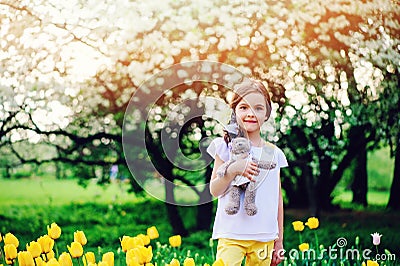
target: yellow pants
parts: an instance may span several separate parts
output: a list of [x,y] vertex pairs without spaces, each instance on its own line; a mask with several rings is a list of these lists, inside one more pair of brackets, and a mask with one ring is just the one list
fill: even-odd
[[227,239],[223,238],[218,240],[217,252],[216,257],[217,259],[221,258],[227,266],[238,266],[242,265],[243,258],[246,257],[246,266],[269,266],[271,262],[271,257],[274,246],[274,241],[264,242],[257,241],[253,240],[239,240]]

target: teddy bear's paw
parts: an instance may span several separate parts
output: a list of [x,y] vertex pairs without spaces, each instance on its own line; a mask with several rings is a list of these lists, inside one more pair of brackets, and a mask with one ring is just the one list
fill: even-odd
[[245,212],[246,210],[247,215],[252,216],[254,216],[257,212],[257,206],[256,208],[255,204],[249,204],[249,205],[245,207]]
[[239,210],[239,206],[227,205],[229,206],[226,206],[225,210],[228,215],[232,215],[237,214]]

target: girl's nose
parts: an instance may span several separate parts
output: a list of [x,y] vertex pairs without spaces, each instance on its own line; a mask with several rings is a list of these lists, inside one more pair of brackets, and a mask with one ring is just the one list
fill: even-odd
[[246,115],[246,116],[250,117],[254,117],[254,113],[250,110]]

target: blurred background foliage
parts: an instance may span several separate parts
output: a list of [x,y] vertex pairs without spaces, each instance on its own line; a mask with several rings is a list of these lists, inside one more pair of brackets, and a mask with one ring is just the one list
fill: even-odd
[[[184,111],[210,113],[203,96],[214,97],[226,102],[225,89],[215,84],[200,82],[178,86],[169,94],[162,94],[153,107],[160,112],[148,120],[132,121],[132,133],[145,131],[148,150],[132,150],[138,160],[151,160],[158,170],[146,169],[133,174],[127,169],[122,146],[122,132],[125,112],[131,97],[141,89],[140,85],[160,71],[174,64],[198,60],[208,60],[228,64],[245,74],[261,79],[268,86],[274,102],[271,128],[266,128],[265,138],[283,148],[291,167],[282,171],[286,208],[307,209],[309,214],[317,216],[343,206],[362,209],[379,201],[380,208],[392,212],[400,209],[400,131],[399,127],[400,5],[394,0],[349,1],[200,1],[77,1],[10,1],[0,0],[1,31],[0,124],[0,164],[2,180],[10,180],[43,177],[61,180],[77,178],[82,186],[88,186],[93,180],[106,187],[110,182],[110,167],[118,164],[118,177],[129,184],[126,189],[140,197],[145,195],[135,179],[146,175],[150,186],[162,176],[174,184],[205,184],[204,188],[189,195],[179,195],[173,186],[166,186],[164,193],[172,202],[184,199],[191,203],[208,197],[209,203],[197,206],[195,225],[189,226],[184,223],[190,212],[181,212],[175,204],[166,204],[166,211],[172,232],[187,235],[189,231],[208,230],[212,222],[213,206],[207,187],[212,164],[197,172],[182,171],[176,166],[181,157],[167,158],[160,142],[164,127],[151,126],[163,122],[171,113],[181,120],[180,128],[169,131],[169,138],[177,138],[185,156],[196,156],[205,160],[201,140],[221,134],[221,120],[201,117],[186,121]],[[194,106],[188,99],[197,99]],[[214,105],[212,111],[222,107]],[[1,187],[7,190],[7,182]]]

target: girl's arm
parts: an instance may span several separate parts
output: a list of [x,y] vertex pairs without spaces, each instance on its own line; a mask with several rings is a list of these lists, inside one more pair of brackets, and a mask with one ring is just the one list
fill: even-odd
[[246,177],[253,182],[252,176],[257,175],[259,171],[256,163],[252,162],[248,162],[247,160],[239,160],[234,162],[229,165],[224,176],[221,178],[217,178],[217,170],[224,162],[217,154],[215,157],[213,170],[212,173],[210,185],[210,192],[215,198],[223,194],[229,186],[232,180],[238,175],[242,175]]
[[284,215],[283,200],[281,184],[280,179],[280,173],[279,176],[279,189],[278,210],[278,218],[277,216],[278,222],[278,231],[279,229],[278,237],[275,241],[274,247],[274,251],[271,265],[277,265],[282,261],[283,257],[283,234],[284,226],[283,228],[284,220]]
[[279,240],[283,242],[284,218],[284,213],[283,200],[281,184],[280,179],[280,173],[279,175],[279,190],[278,209],[278,221],[279,237],[278,241]]

